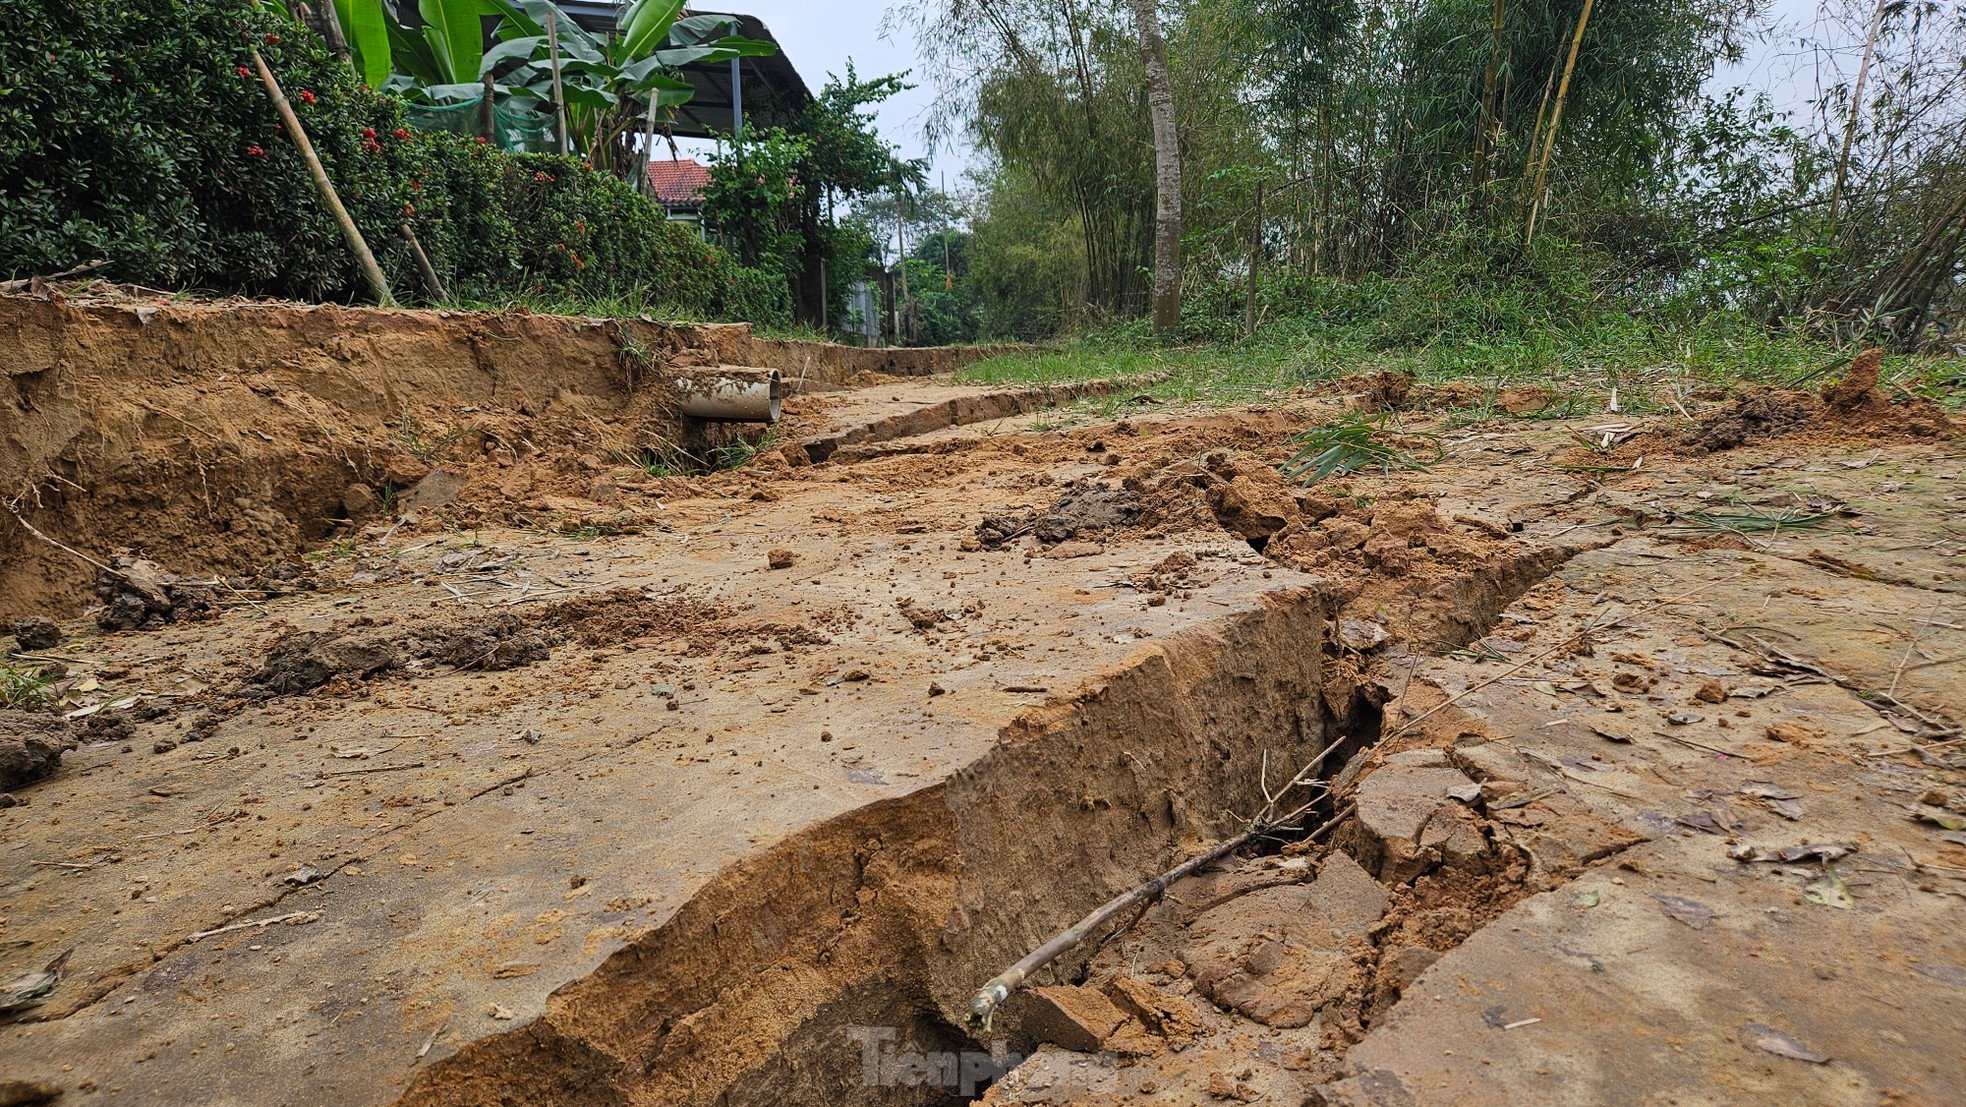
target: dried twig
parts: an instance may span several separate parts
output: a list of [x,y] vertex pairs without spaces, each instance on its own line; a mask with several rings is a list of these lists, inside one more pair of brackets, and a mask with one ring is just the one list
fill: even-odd
[[320,917],[320,913],[313,911],[296,911],[282,915],[236,923],[211,930],[193,933],[187,937],[187,941],[198,941],[202,939],[227,933],[251,929],[257,929],[272,925],[284,923],[297,925],[302,923],[314,921]]
[[[1308,812],[1317,801],[1311,802],[1285,816],[1256,826],[1243,833],[1222,842],[1114,898],[1104,904],[985,984],[972,999],[967,1022],[972,1034],[987,1035],[995,1009],[1032,974],[1081,944],[1089,934],[1131,906],[1161,895],[1169,885]],[[1343,818],[1348,808],[1323,824],[1327,827]]]

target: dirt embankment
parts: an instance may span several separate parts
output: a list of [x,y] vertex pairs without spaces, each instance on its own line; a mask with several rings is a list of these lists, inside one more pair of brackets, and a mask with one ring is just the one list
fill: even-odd
[[[483,503],[520,502],[529,521],[551,525],[551,505],[531,493],[544,484],[587,491],[603,470],[683,432],[660,387],[661,368],[729,364],[770,367],[820,386],[864,373],[915,374],[951,369],[981,352],[938,350],[885,351],[753,338],[747,325],[670,325],[508,313],[354,310],[333,306],[63,300],[56,297],[0,297],[0,499],[50,537],[99,556],[125,546],[178,573],[246,573],[292,557],[350,525],[473,500],[472,485],[496,489]],[[0,618],[31,613],[74,615],[88,600],[92,571],[81,561],[26,532],[9,512],[0,513]],[[453,522],[519,521],[455,511]]]

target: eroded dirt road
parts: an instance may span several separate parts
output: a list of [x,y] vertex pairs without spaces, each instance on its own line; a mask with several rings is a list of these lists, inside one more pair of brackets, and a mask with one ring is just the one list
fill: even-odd
[[[498,525],[446,532],[440,504],[409,527],[372,524],[321,564],[316,587],[269,598],[217,595],[218,618],[74,638],[38,653],[89,677],[93,702],[139,700],[82,731],[59,771],[0,812],[0,978],[73,950],[57,985],[0,1030],[0,1073],[107,1103],[958,1103],[938,1059],[977,1049],[956,1028],[972,988],[1096,904],[1237,828],[1298,765],[1326,754],[1322,836],[1182,883],[1124,934],[1087,949],[1002,1015],[1004,1044],[1036,1055],[987,1092],[998,1103],[1957,1102],[1966,1043],[1966,843],[1957,723],[1963,631],[1957,441],[1875,409],[1708,454],[1667,425],[1597,450],[1570,433],[1606,420],[1503,422],[1453,430],[1416,395],[1407,425],[1446,433],[1431,471],[1363,474],[1299,490],[1276,476],[1286,436],[1355,402],[1335,393],[1216,413],[1156,412],[1057,432],[988,407],[907,423],[909,403],[860,389],[806,396],[782,448],[740,472],[682,482],[623,467],[550,483],[554,505],[633,524],[568,534]],[[866,1027],[893,1032],[888,1065],[863,1066]]]

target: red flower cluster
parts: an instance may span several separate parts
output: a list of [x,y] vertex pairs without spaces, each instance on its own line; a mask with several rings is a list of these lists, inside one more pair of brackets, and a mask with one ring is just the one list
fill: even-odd
[[264,40],[267,45],[277,45],[282,41],[280,35],[273,33],[268,33],[264,35]]
[[376,132],[373,128],[363,127],[361,131],[365,153],[379,153],[381,148],[376,136]]
[[489,145],[489,140],[483,136],[478,136],[475,141],[480,145]]
[[406,142],[411,140],[411,136],[410,132],[402,128],[398,128],[393,133],[398,140]]
[[317,98],[314,93],[308,90],[302,90],[299,95],[302,102],[311,105],[316,104]]
[[414,203],[405,203],[403,215],[407,218],[415,215],[416,209]]
[[[248,78],[253,75],[251,70],[245,66],[241,65],[236,67],[236,71],[239,76]],[[53,60],[51,56],[51,61]]]
[[250,145],[246,148],[246,154],[251,157],[262,157],[266,156],[266,151],[260,146],[256,144]]
[[552,181],[553,178],[541,170],[540,172],[536,172],[533,179],[536,181]]

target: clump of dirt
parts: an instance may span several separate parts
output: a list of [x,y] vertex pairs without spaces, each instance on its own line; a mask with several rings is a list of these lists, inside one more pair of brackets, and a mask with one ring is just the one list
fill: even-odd
[[1339,387],[1355,397],[1354,404],[1363,411],[1400,411],[1407,406],[1415,389],[1416,379],[1412,374],[1386,370],[1376,372],[1352,374],[1338,380]]
[[1781,436],[1807,427],[1815,416],[1814,406],[1807,394],[1767,389],[1755,389],[1744,394],[1721,410],[1706,417],[1687,433],[1686,442],[1692,449],[1702,452],[1717,452],[1731,449],[1753,442]]
[[550,644],[515,614],[499,614],[488,618],[454,624],[420,627],[397,636],[345,629],[291,632],[276,641],[262,666],[245,680],[245,693],[265,697],[312,691],[338,679],[357,681],[431,660],[461,670],[500,671],[550,658]]
[[1093,537],[1133,525],[1141,517],[1142,505],[1137,491],[1123,485],[1118,487],[1091,480],[1071,482],[1048,510],[1017,515],[987,516],[976,528],[976,536],[987,549],[1000,549],[1016,539],[1028,534],[1047,546],[1083,537]]
[[61,753],[76,747],[75,729],[58,715],[0,709],[0,793],[49,777],[59,768]]
[[1167,466],[1142,486],[1143,523],[1165,534],[1217,526],[1242,538],[1258,550],[1302,513],[1298,498],[1307,494],[1296,489],[1267,464],[1244,464],[1226,450],[1216,450],[1197,461],[1187,460]]
[[95,588],[102,605],[94,612],[97,624],[104,630],[125,630],[154,629],[174,622],[212,618],[215,613],[211,584],[169,573],[155,563],[126,551],[119,551],[112,561],[112,572],[99,572]]
[[1824,405],[1833,412],[1844,414],[1886,403],[1885,398],[1877,390],[1880,374],[1882,350],[1870,349],[1862,352],[1854,359],[1848,372],[1840,379],[1826,386],[1821,393]]
[[560,630],[581,645],[592,647],[610,646],[658,634],[678,638],[728,615],[730,611],[721,605],[684,597],[653,598],[633,588],[619,588],[554,604],[538,617],[539,624]]
[[43,616],[27,616],[13,621],[9,628],[18,649],[32,651],[48,650],[59,646],[62,640],[62,633],[58,625]]
[[[1135,572],[1127,579],[1137,590],[1159,599],[1164,604],[1166,594],[1186,595],[1192,584],[1192,574],[1199,562],[1194,554],[1184,550],[1171,553],[1146,569]],[[1150,599],[1150,605],[1159,606]]]
[[499,614],[486,619],[447,627],[428,629],[413,633],[409,643],[409,653],[416,659],[433,659],[463,670],[500,671],[524,666],[550,658],[550,644],[515,614]]
[[254,691],[268,696],[307,692],[339,677],[363,679],[402,664],[402,653],[397,644],[382,636],[330,631],[295,631],[276,640],[261,668],[248,677],[246,683]]

